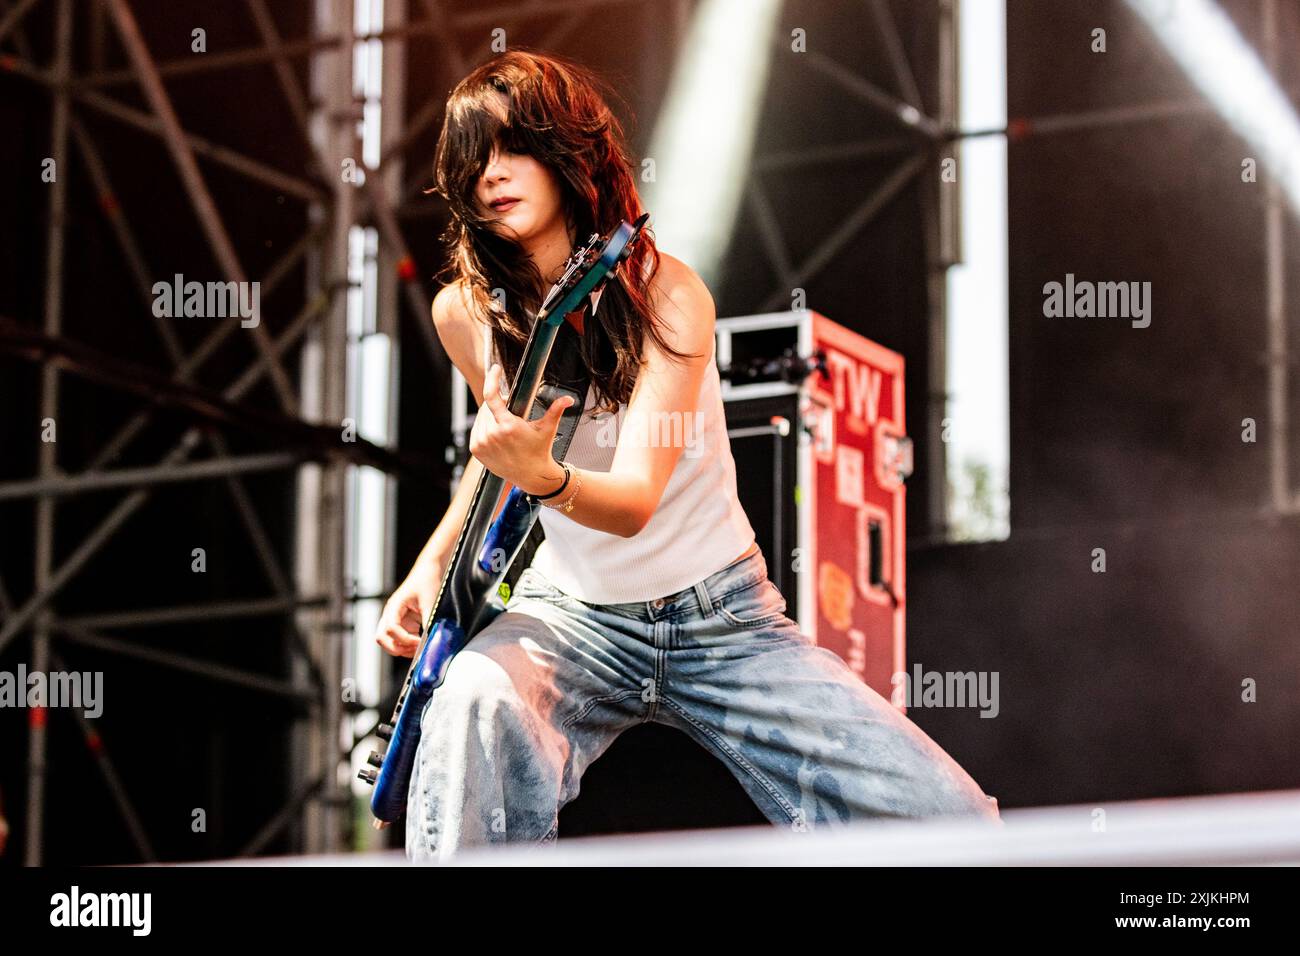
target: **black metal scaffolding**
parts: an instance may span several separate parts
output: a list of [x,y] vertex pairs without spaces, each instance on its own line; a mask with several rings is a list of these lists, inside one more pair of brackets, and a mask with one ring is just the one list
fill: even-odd
[[[299,727],[293,796],[244,849],[254,854],[295,819],[304,822],[304,852],[341,850],[346,824],[348,740],[342,734],[345,712],[338,692],[353,601],[345,568],[347,470],[360,463],[396,473],[405,465],[389,448],[326,440],[347,414],[346,327],[350,229],[371,226],[379,233],[379,312],[395,340],[400,340],[397,310],[406,309],[432,367],[445,379],[452,373],[427,316],[432,291],[421,282],[401,227],[425,179],[404,176],[405,151],[440,120],[446,91],[473,63],[457,33],[524,21],[553,20],[538,48],[550,49],[596,11],[643,6],[647,0],[520,0],[452,12],[437,0],[386,0],[382,30],[355,33],[355,0],[314,0],[308,34],[282,37],[265,0],[230,5],[253,22],[261,42],[246,49],[162,62],[149,49],[129,0],[0,0],[1,72],[41,86],[51,98],[51,156],[61,171],[76,157],[94,187],[143,305],[174,367],[150,392],[197,421],[153,467],[110,467],[152,418],[144,408],[108,439],[86,470],[69,476],[59,468],[53,443],[42,444],[35,477],[0,485],[0,499],[30,498],[35,508],[34,590],[16,601],[0,581],[0,649],[30,635],[32,669],[49,670],[63,640],[298,701],[310,715]],[[771,290],[759,290],[745,311],[762,312],[787,305],[790,290],[831,267],[885,206],[919,178],[926,235],[930,347],[926,406],[929,512],[937,526],[946,512],[941,419],[945,416],[945,275],[959,258],[956,191],[925,175],[961,147],[957,121],[956,22],[959,0],[937,0],[936,102],[926,104],[888,3],[872,0],[850,11],[873,33],[894,81],[888,91],[820,52],[808,51],[797,62],[834,84],[848,107],[886,116],[895,133],[864,141],[756,156],[744,196],[776,280]],[[242,373],[219,389],[202,390],[195,376],[239,327],[237,319],[222,321],[188,353],[167,320],[154,318],[148,257],[130,220],[148,211],[121,209],[114,200],[114,169],[82,120],[93,113],[162,141],[224,280],[244,284],[249,277],[204,172],[218,166],[305,204],[307,229],[258,280],[265,296],[304,263],[309,280],[296,315],[247,329],[255,357]],[[74,615],[53,602],[163,483],[221,480],[269,589],[264,599]],[[280,169],[184,128],[166,82],[199,71],[225,70],[268,63],[311,156],[311,173]],[[252,615],[281,615],[289,629],[296,662],[289,680],[197,660],[180,647],[162,652],[103,633],[140,624]],[[855,197],[840,222],[797,263],[757,174],[815,170],[819,163],[896,156],[894,170]],[[401,88],[385,87],[381,160],[354,183],[337,174],[344,161],[361,156],[353,51],[357,43],[380,41],[393,53],[392,75],[399,78],[408,39],[435,37],[442,55],[434,95],[406,111]],[[40,416],[58,418],[62,375],[107,368],[63,336],[68,177],[60,175],[50,189],[42,328],[23,344],[41,363]],[[1269,367],[1275,502],[1280,511],[1296,507],[1287,464],[1282,202],[1275,183],[1269,188]],[[242,476],[275,469],[298,471],[298,549],[292,564],[279,557]],[[269,381],[279,406],[253,423],[282,437],[283,451],[238,455],[200,419],[235,415],[252,388]],[[1200,101],[1020,121],[974,135],[1039,135],[1207,109]],[[106,487],[123,490],[120,500],[68,555],[55,559],[54,534],[60,498]],[[26,863],[42,862],[47,753],[46,729],[33,723],[28,740]],[[142,860],[154,857],[149,835],[106,748],[96,758]],[[129,60],[129,69],[74,71],[73,50],[83,28],[102,46],[110,28]],[[23,26],[37,6],[54,8],[53,59],[37,64]],[[673,0],[656,5],[682,30],[694,0]],[[130,83],[142,90],[149,109],[136,109],[112,92]],[[1266,58],[1277,65],[1276,26],[1266,32]],[[303,88],[293,64],[308,61],[309,89]],[[206,445],[213,458],[189,462]]]

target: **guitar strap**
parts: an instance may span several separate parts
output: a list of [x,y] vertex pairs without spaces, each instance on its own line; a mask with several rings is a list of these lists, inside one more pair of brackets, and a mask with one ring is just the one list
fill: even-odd
[[[560,323],[534,404],[528,417],[530,421],[540,418],[555,400],[567,395],[575,400],[563,413],[552,447],[553,458],[561,462],[566,456],[583,410],[590,384],[590,376],[582,360],[581,352],[582,338],[569,320]],[[541,521],[537,519],[502,580],[511,592],[518,578],[531,563],[537,548],[545,537]]]

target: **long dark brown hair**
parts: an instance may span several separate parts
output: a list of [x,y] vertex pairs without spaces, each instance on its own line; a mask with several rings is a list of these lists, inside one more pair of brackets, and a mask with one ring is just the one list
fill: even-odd
[[[555,172],[561,188],[563,213],[578,244],[594,233],[604,235],[625,220],[631,222],[642,213],[622,126],[607,104],[605,86],[589,69],[563,58],[516,47],[479,65],[450,93],[436,153],[434,191],[448,202],[452,215],[444,235],[449,261],[438,277],[466,284],[476,309],[488,320],[496,351],[508,376],[514,377],[542,295],[555,277],[545,277],[518,243],[489,229],[492,219],[478,211],[474,192],[495,143],[502,149],[527,154]],[[601,410],[614,411],[629,400],[642,359],[643,335],[651,335],[659,348],[676,359],[688,357],[663,340],[648,290],[660,262],[648,224],[630,257],[605,289],[596,317],[585,316],[582,354]],[[492,290],[504,289],[504,311],[498,306]],[[504,93],[508,113],[504,122],[497,111]]]

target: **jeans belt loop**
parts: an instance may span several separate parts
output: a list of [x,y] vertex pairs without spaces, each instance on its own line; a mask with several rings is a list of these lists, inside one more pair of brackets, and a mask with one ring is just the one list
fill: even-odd
[[695,583],[694,588],[703,617],[711,617],[714,611],[713,602],[704,581]]

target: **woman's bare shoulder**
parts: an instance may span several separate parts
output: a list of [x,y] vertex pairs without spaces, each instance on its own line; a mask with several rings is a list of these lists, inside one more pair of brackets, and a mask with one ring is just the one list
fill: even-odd
[[659,252],[660,265],[651,280],[649,289],[663,331],[672,347],[692,352],[697,352],[711,345],[714,332],[715,306],[709,289],[696,271],[683,261],[669,254]]
[[481,389],[486,372],[483,361],[488,330],[485,323],[477,317],[478,312],[467,285],[460,279],[443,287],[434,298],[432,305],[432,320],[440,340],[450,359],[470,385],[477,399],[481,400]]
[[432,309],[432,317],[436,326],[458,327],[474,320],[476,311],[468,285],[464,280],[459,279],[442,287],[433,300]]

